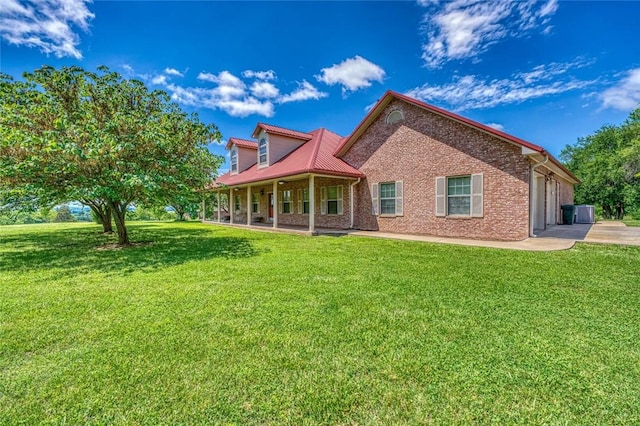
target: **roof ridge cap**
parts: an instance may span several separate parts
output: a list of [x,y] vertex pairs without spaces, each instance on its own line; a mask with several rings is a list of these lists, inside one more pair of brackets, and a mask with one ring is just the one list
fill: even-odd
[[311,156],[309,162],[306,167],[310,170],[314,169],[317,158],[318,153],[319,151],[320,145],[324,136],[324,133],[325,129],[320,127],[319,131],[318,140]]

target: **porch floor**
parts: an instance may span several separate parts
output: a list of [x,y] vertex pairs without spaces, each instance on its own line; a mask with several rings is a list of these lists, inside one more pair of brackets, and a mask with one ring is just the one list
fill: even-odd
[[272,224],[268,222],[264,223],[253,223],[249,225],[241,223],[235,223],[212,221],[207,220],[202,223],[221,225],[261,231],[297,234],[314,236],[319,235],[333,235],[337,236],[342,235],[346,235],[354,231],[347,229],[325,228],[316,228],[315,231],[310,231],[307,226],[293,225],[283,225],[279,224],[278,228],[274,228]]

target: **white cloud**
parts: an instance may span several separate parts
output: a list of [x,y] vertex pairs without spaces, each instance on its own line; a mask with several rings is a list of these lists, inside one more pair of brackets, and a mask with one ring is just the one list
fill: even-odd
[[315,76],[317,80],[329,85],[341,84],[343,87],[343,94],[347,91],[354,91],[371,86],[373,81],[382,82],[386,73],[381,67],[357,55],[355,57],[347,59],[340,63],[327,68],[323,68],[320,75]]
[[582,59],[569,63],[555,63],[534,67],[531,71],[514,74],[510,78],[489,80],[470,75],[455,77],[452,83],[441,85],[433,85],[425,84],[410,90],[406,95],[429,102],[445,103],[456,110],[463,110],[493,107],[499,105],[520,103],[528,100],[588,87],[596,83],[593,81],[578,80],[568,75],[569,71],[590,64]]
[[304,79],[299,85],[297,89],[288,95],[284,95],[278,98],[278,103],[285,103],[302,101],[312,99],[317,100],[328,96],[328,94],[320,91],[311,84]]
[[600,96],[603,108],[612,108],[620,110],[631,110],[640,106],[640,68],[635,68],[627,72],[625,77],[614,86],[604,91]]
[[486,125],[500,131],[504,131],[504,125],[497,123],[487,123]]
[[95,17],[87,7],[88,0],[42,0],[38,2],[21,3],[16,0],[2,0],[2,6],[0,10],[0,34],[8,43],[20,46],[36,47],[46,54],[53,54],[57,57],[71,56],[77,59],[82,59],[82,53],[76,48],[80,43],[80,38],[76,32],[76,28],[86,32],[89,27],[89,21]]
[[[171,98],[181,104],[195,107],[221,110],[235,117],[245,117],[254,114],[270,117],[274,115],[274,103],[268,100],[262,102],[254,96],[246,95],[246,84],[228,71],[223,71],[218,74],[214,74],[202,72],[196,77],[200,80],[217,84],[214,88],[191,87],[186,88],[172,84],[166,86],[172,93]],[[262,87],[263,95],[269,91]]]
[[272,117],[274,114],[274,107],[271,101],[262,102],[252,97],[248,97],[241,100],[224,100],[218,103],[218,107],[226,112],[230,115],[236,117],[245,117],[254,114],[261,115],[267,117]]
[[155,77],[150,81],[154,84],[159,85],[165,85],[167,82],[167,77],[164,75],[160,75]]
[[166,68],[164,71],[165,74],[179,77],[183,77],[184,75],[183,73],[175,69],[171,68]]
[[131,65],[127,64],[123,64],[121,67],[123,68],[126,73],[130,75],[135,74],[135,71]]
[[418,3],[429,10],[424,16],[423,30],[427,40],[422,47],[422,57],[428,67],[436,69],[449,60],[475,58],[485,51],[493,44],[506,37],[520,37],[537,28],[546,34],[552,30],[548,23],[558,7],[557,0],[548,0],[545,4],[535,0],[530,0],[514,2],[509,0],[490,1],[472,0],[455,0],[442,5],[437,2],[423,0]]
[[263,81],[256,81],[251,85],[250,90],[253,95],[258,98],[273,98],[279,96],[279,89],[271,83]]
[[242,72],[242,76],[245,78],[255,78],[261,80],[272,80],[276,79],[276,75],[274,71],[273,70],[261,71],[246,70]]
[[210,82],[217,83],[218,87],[214,89],[217,95],[223,100],[230,100],[244,96],[246,92],[246,86],[244,82],[232,74],[228,71],[223,71],[216,75],[202,72],[196,78],[200,80]]
[[255,114],[271,118],[275,113],[275,105],[280,104],[322,98],[329,95],[320,91],[304,79],[292,93],[282,95],[279,89],[267,79],[275,79],[274,71],[254,72],[243,71],[243,77],[255,79],[249,87],[245,81],[225,70],[217,74],[202,72],[196,78],[205,84],[213,83],[215,87],[184,87],[168,82],[168,77],[163,74],[157,77],[158,81],[163,78],[162,82],[170,93],[172,100],[184,105],[223,111],[234,117],[244,117]]

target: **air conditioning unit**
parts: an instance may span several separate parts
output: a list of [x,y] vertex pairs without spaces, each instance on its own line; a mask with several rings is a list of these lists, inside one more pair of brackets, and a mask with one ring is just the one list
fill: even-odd
[[576,205],[574,212],[574,223],[578,223],[589,224],[595,223],[594,206],[590,205]]

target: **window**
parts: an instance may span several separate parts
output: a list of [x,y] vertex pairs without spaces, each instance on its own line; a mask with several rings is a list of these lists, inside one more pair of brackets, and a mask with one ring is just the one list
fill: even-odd
[[303,189],[299,189],[298,192],[298,209],[299,213],[304,214],[309,214],[310,209],[309,198],[309,190],[310,189],[307,188]]
[[466,176],[440,177],[436,178],[436,216],[454,216],[483,217],[483,174],[474,174]]
[[236,174],[238,170],[237,165],[237,156],[238,158],[237,148],[234,146],[231,151],[230,156],[231,172]]
[[403,113],[399,110],[394,110],[389,113],[386,118],[386,123],[389,124],[393,124],[403,120],[404,118]]
[[265,137],[262,137],[259,142],[258,146],[259,164],[259,165],[263,165],[267,163],[267,141]]
[[241,210],[241,196],[239,195],[235,195],[234,202],[234,208],[236,212],[240,212]]
[[259,196],[257,193],[253,193],[252,196],[252,212],[255,213],[259,213]]
[[290,190],[286,190],[281,192],[281,212],[285,214],[289,214],[292,213],[292,191]]
[[321,191],[322,195],[321,206],[321,214],[339,215],[343,214],[343,186],[332,186],[330,187],[323,187]]
[[372,200],[372,215],[399,216],[403,216],[403,181],[397,181],[393,182],[374,183],[371,190]]
[[388,214],[395,215],[395,182],[390,183],[380,183],[380,213],[383,215]]

